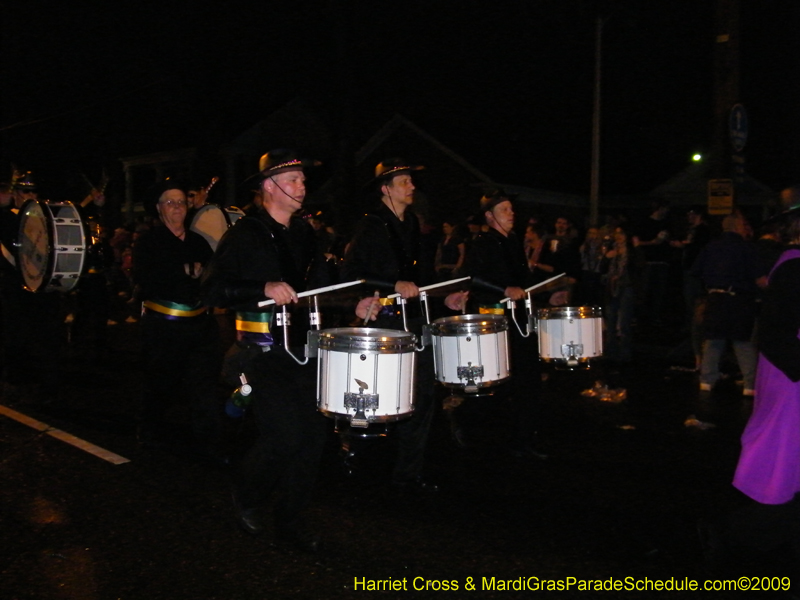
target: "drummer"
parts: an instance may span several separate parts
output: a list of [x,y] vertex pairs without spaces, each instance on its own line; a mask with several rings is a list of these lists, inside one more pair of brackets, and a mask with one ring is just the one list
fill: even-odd
[[[518,302],[526,298],[524,289],[534,284],[532,272],[528,269],[522,242],[514,231],[514,213],[511,197],[501,189],[497,188],[486,193],[480,200],[480,212],[488,227],[488,231],[482,232],[469,246],[465,262],[466,273],[472,277],[471,301],[479,313],[490,314],[505,314],[506,310],[499,302],[504,296]],[[543,459],[547,457],[535,444],[535,436],[539,421],[537,417],[541,383],[541,369],[538,354],[538,340],[535,332],[531,331],[530,336],[525,339],[513,324],[510,328],[510,349],[512,365],[511,394],[513,429],[509,448],[512,454],[518,457],[532,457]]]
[[59,394],[59,376],[61,352],[64,340],[64,332],[60,309],[60,296],[56,293],[34,293],[25,289],[23,279],[19,267],[16,247],[20,224],[19,210],[27,201],[38,199],[37,185],[29,172],[14,180],[12,188],[13,204],[7,208],[0,209],[0,239],[2,255],[0,259],[0,302],[2,306],[3,330],[3,356],[4,380],[13,387],[32,385],[32,391],[40,402],[47,403],[56,400]]
[[[362,219],[346,253],[342,273],[343,280],[364,279],[383,283],[403,298],[411,299],[419,296],[419,285],[422,280],[433,281],[433,273],[421,273],[421,250],[419,221],[412,208],[415,188],[411,173],[423,169],[400,158],[393,158],[376,165],[374,178],[370,184],[379,200],[376,207]],[[418,360],[415,385],[415,402],[413,416],[398,423],[398,453],[392,475],[392,485],[399,490],[428,493],[438,491],[438,486],[423,476],[424,456],[435,407],[433,394],[435,377],[431,347],[417,354]],[[376,326],[391,329],[403,329],[403,319],[391,302],[380,305],[378,299],[374,299],[371,319]],[[410,330],[419,335],[423,323],[419,310],[419,303],[410,303],[406,309],[417,312],[408,320]],[[448,295],[446,303],[449,308],[457,311],[466,299],[464,291]],[[368,314],[363,300],[357,312],[359,319],[365,319]]]
[[212,254],[211,248],[204,239],[184,226],[187,207],[185,190],[179,182],[169,179],[161,185],[155,207],[161,223],[141,237],[134,246],[133,263],[133,280],[139,286],[143,305],[141,324],[142,344],[145,372],[139,430],[140,440],[146,444],[159,446],[173,440],[172,431],[166,430],[164,418],[168,409],[182,393],[187,393],[191,400],[193,438],[189,449],[201,459],[217,463],[221,461],[222,410],[216,394],[216,385],[221,367],[217,323],[200,300],[200,277]]
[[298,292],[326,285],[324,262],[315,251],[314,233],[309,224],[295,214],[302,207],[306,192],[304,168],[312,164],[291,150],[273,150],[262,156],[259,165],[259,176],[263,202],[256,213],[241,218],[220,242],[203,284],[205,301],[213,306],[236,310],[237,341],[226,359],[226,373],[233,378],[243,373],[252,389],[251,405],[259,430],[259,437],[245,456],[234,479],[233,492],[234,515],[240,527],[250,534],[260,534],[269,527],[264,508],[273,495],[272,517],[275,539],[280,543],[303,551],[314,552],[320,547],[320,540],[308,527],[304,517],[315,485],[324,442],[326,419],[316,408],[316,359],[301,366],[292,355],[301,359],[308,325],[300,320],[306,311],[294,311],[289,348],[284,347],[283,327],[276,327],[275,306],[257,307],[260,300],[273,299],[278,307],[298,303]]

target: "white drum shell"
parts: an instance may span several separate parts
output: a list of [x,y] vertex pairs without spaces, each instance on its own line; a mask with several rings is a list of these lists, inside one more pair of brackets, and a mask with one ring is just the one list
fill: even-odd
[[[497,315],[463,315],[456,317],[448,317],[434,321],[432,328],[432,340],[436,377],[438,381],[448,387],[462,388],[473,385],[478,388],[490,387],[502,383],[511,376],[507,318]],[[474,375],[473,380],[463,374],[459,376],[459,367],[483,367],[483,375]]]
[[603,355],[602,326],[602,315],[600,307],[560,307],[556,309],[542,309],[537,312],[538,339],[540,356],[542,360],[568,364],[576,359],[578,363],[584,363]]
[[[321,339],[318,354],[317,402],[319,410],[328,416],[353,418],[356,410],[345,405],[345,393],[359,394],[360,388],[359,380],[368,385],[363,394],[378,394],[378,406],[364,411],[369,423],[383,423],[410,417],[414,409],[414,378],[416,366],[416,356],[414,349],[415,337],[408,332],[365,328],[339,328],[320,332]],[[370,346],[382,346],[380,339],[387,339],[400,341],[403,347],[387,347],[370,350]],[[354,341],[349,349],[347,339]]]
[[39,200],[29,200],[20,211],[20,225],[18,241],[18,264],[26,288],[34,292],[71,291],[78,283],[85,261],[87,239],[85,229],[79,213],[71,202],[58,203]]

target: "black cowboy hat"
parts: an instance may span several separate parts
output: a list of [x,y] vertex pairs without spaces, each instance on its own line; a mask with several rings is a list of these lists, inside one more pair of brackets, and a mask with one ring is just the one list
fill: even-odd
[[292,150],[284,149],[276,149],[268,152],[261,157],[259,161],[259,174],[265,179],[280,173],[295,170],[303,170],[304,168],[322,165],[319,161],[301,158],[298,153]]
[[426,167],[419,165],[414,165],[402,158],[394,157],[385,160],[376,166],[374,172],[374,177],[367,185],[377,184],[381,185],[389,181],[394,177],[401,174],[424,170]]
[[494,185],[485,186],[483,195],[480,200],[480,213],[482,214],[493,209],[497,205],[504,201],[512,201],[519,195],[507,193],[502,187]]

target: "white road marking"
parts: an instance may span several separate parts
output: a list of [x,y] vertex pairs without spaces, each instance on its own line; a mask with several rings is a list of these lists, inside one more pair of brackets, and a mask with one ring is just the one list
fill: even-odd
[[4,415],[34,429],[42,432],[113,464],[122,464],[130,462],[130,460],[70,434],[64,431],[54,428],[47,424],[29,417],[0,404],[0,414]]

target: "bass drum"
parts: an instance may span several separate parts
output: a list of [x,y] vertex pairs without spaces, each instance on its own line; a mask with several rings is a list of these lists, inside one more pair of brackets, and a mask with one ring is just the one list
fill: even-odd
[[416,336],[405,331],[360,327],[356,328],[334,328],[319,332],[319,352],[317,389],[318,409],[328,417],[347,419],[351,428],[366,428],[373,424],[390,422],[410,417],[413,411]]
[[207,204],[196,211],[189,228],[196,233],[200,234],[209,244],[215,252],[220,239],[229,228],[245,214],[241,209],[234,207],[223,209],[216,205],[212,204]]
[[547,362],[553,362],[558,367],[575,368],[579,367],[586,368],[592,360],[601,357],[603,353],[602,326],[602,309],[597,306],[587,306],[583,307],[562,307],[539,309],[537,313],[537,325],[540,357]]
[[24,204],[19,212],[18,253],[18,265],[26,289],[35,292],[69,292],[76,286],[84,266],[87,241],[85,227],[75,206],[70,202],[58,203],[35,199],[30,199]]

